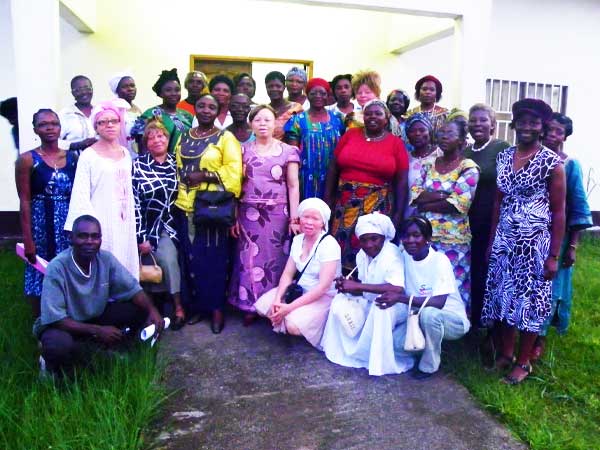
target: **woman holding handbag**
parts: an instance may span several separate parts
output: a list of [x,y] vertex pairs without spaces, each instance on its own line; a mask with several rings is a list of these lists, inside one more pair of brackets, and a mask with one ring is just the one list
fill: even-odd
[[358,218],[355,233],[360,243],[361,249],[357,254],[356,261],[359,281],[341,277],[336,280],[336,286],[339,292],[333,300],[321,344],[326,356],[330,361],[347,367],[366,368],[370,375],[378,376],[395,373],[402,373],[410,369],[413,364],[412,358],[395,355],[393,330],[397,324],[406,320],[407,307],[398,303],[393,308],[383,309],[377,308],[373,301],[378,295],[389,291],[404,294],[404,269],[399,248],[391,242],[395,235],[396,231],[389,216],[379,213],[372,213]]
[[[430,247],[433,232],[431,223],[425,217],[413,216],[403,222],[400,231],[403,246],[405,250],[402,254],[405,282],[405,293],[386,292],[375,300],[378,307],[385,310],[398,303],[411,304],[416,308],[420,308],[418,322],[424,338],[424,345],[417,368],[412,373],[413,378],[420,379],[428,378],[439,369],[442,341],[459,339],[466,334],[470,327],[465,308],[457,289],[457,284],[450,261],[445,254]],[[413,336],[412,330],[407,330],[407,321],[395,329],[394,334],[396,345],[395,352],[397,356],[410,356],[416,353],[405,350],[405,343],[408,335]]]
[[211,314],[211,331],[217,335],[224,327],[224,311],[229,255],[229,228],[234,224],[235,198],[240,197],[242,176],[242,160],[240,144],[232,133],[218,129],[214,124],[220,108],[216,99],[211,94],[203,94],[195,104],[198,125],[184,133],[176,145],[176,156],[179,184],[174,212],[180,244],[180,265],[182,273],[182,292],[186,313],[191,317],[187,324],[197,323],[203,314]]
[[269,291],[259,298],[255,304],[257,313],[270,319],[275,332],[304,336],[315,348],[319,345],[328,314],[331,301],[335,293],[334,279],[341,274],[341,251],[336,239],[327,234],[331,211],[325,202],[317,198],[309,198],[300,203],[298,210],[301,233],[293,238],[289,257],[277,287]]
[[[159,119],[151,119],[146,125],[142,139],[143,146],[149,151],[133,161],[132,183],[135,205],[136,229],[139,255],[151,255],[162,270],[162,281],[173,302],[175,316],[172,320],[171,329],[178,329],[183,326],[185,318],[180,296],[181,276],[175,243],[177,239],[174,221],[171,212],[177,193],[177,180],[175,158],[168,152],[169,132]],[[140,281],[144,283],[144,267],[141,263]]]

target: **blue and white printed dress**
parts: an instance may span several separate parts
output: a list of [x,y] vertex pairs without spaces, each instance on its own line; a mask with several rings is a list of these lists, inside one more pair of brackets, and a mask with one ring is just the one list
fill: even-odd
[[[31,192],[31,219],[32,235],[36,248],[36,254],[49,261],[69,246],[69,239],[63,229],[67,215],[76,168],[77,161],[75,152],[68,151],[66,155],[66,165],[62,168],[54,168],[47,165],[39,153],[33,149],[31,153],[33,160],[33,164],[30,176]],[[29,296],[40,297],[42,292],[43,275],[32,266],[28,264],[25,269],[24,280],[24,295]]]
[[497,187],[504,195],[502,200],[499,219],[490,259],[482,317],[482,323],[489,325],[495,321],[504,321],[522,331],[538,333],[547,316],[551,315],[552,305],[551,292],[552,282],[544,279],[544,263],[549,254],[551,231],[550,197],[548,187],[552,170],[561,162],[560,158],[548,148],[543,147],[520,169],[514,172],[513,165],[516,147],[510,147],[497,155]]

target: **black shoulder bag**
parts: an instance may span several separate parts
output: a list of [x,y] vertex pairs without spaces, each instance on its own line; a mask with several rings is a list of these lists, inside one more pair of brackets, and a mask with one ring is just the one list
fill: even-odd
[[282,297],[283,301],[287,304],[291,303],[304,294],[304,290],[298,283],[300,279],[310,263],[317,252],[319,246],[322,241],[328,234],[324,234],[321,238],[318,243],[313,254],[307,262],[302,270],[302,271],[296,273],[291,284],[287,287],[285,292]]

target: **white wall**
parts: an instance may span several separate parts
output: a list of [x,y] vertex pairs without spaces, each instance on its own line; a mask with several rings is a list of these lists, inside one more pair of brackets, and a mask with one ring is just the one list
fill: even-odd
[[[14,162],[16,157],[16,153],[11,132],[11,127],[5,119],[0,116],[0,159],[2,162],[0,165],[0,186],[2,194],[0,196],[0,211],[14,211],[18,209],[18,200],[14,180]],[[11,19],[10,0],[0,0],[0,101],[16,95],[16,82],[14,70],[14,60]],[[20,126],[28,126],[26,123]]]
[[[487,68],[487,76],[504,79],[562,84],[568,86],[567,114],[574,121],[574,134],[567,140],[566,152],[580,160],[584,168],[584,176],[591,167],[595,169],[595,178],[600,184],[600,154],[597,134],[598,120],[597,106],[600,102],[600,90],[597,83],[600,78],[600,59],[597,54],[600,47],[600,3],[596,0],[572,0],[568,2],[557,0],[496,0],[493,7],[493,22],[490,34]],[[592,210],[600,210],[600,185],[589,199]]]

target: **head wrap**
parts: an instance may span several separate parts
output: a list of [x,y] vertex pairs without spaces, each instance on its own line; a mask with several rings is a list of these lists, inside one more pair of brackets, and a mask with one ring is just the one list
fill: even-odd
[[386,104],[383,100],[376,98],[371,100],[370,100],[366,103],[365,104],[362,109],[364,116],[364,113],[368,107],[375,105],[382,107],[382,108],[385,112],[387,117],[389,118],[390,114],[391,114]]
[[157,94],[155,95],[160,96],[162,88],[164,84],[170,81],[176,81],[180,84],[179,78],[177,74],[177,70],[178,69],[174,68],[170,70],[163,70],[160,75],[158,79],[152,87],[152,90]]
[[127,145],[125,120],[125,115],[130,106],[126,101],[120,98],[101,102],[95,105],[92,110],[89,118],[95,129],[97,121],[102,114],[107,111],[112,111],[119,117],[121,125],[120,128],[120,135],[119,140],[121,145],[125,146]]
[[443,89],[442,84],[439,79],[438,79],[432,75],[426,75],[417,81],[415,85],[415,89],[417,93],[420,89],[422,84],[425,82],[429,81],[433,82],[436,86],[436,96],[438,99],[441,95]]
[[395,238],[396,230],[390,218],[386,215],[379,212],[375,212],[366,215],[360,216],[355,227],[355,233],[358,238],[362,235],[372,233],[384,236],[386,240],[390,241]]
[[111,90],[117,96],[117,92],[118,86],[121,80],[126,77],[135,78],[130,70],[125,70],[125,71],[115,74],[109,79],[108,83]]
[[544,124],[545,124],[551,120],[553,111],[550,106],[543,101],[538,99],[526,98],[515,102],[512,106],[512,111],[513,121],[517,120],[521,115],[528,113],[532,114],[540,118]]
[[462,118],[468,121],[469,118],[468,113],[458,108],[454,108],[452,109],[451,109],[447,116],[446,121],[452,121],[458,118]]
[[307,74],[305,70],[298,67],[292,67],[288,72],[286,76],[286,80],[287,79],[291,76],[298,76],[303,79],[303,80],[306,84],[307,80]]
[[311,78],[308,82],[306,86],[306,91],[307,95],[314,87],[323,87],[329,95],[331,93],[331,89],[330,85],[325,79],[319,78]]
[[433,127],[431,122],[427,115],[423,113],[413,113],[406,121],[405,129],[407,133],[408,131],[415,123],[420,122],[426,126],[430,133],[434,132],[433,131]]
[[322,200],[318,198],[314,197],[312,198],[308,198],[304,200],[299,204],[298,209],[298,215],[301,216],[306,210],[310,209],[314,209],[318,211],[323,221],[324,225],[324,229],[327,233],[328,229],[328,225],[331,215],[331,211],[328,205]]

